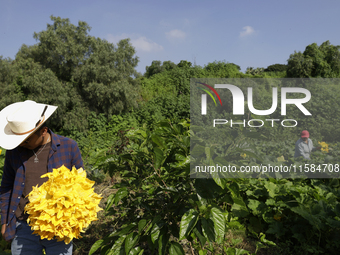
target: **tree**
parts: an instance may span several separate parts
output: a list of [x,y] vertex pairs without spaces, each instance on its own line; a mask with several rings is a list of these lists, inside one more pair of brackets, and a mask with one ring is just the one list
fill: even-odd
[[255,75],[260,75],[264,72],[264,68],[259,68],[247,67],[245,74],[246,72],[246,74]]
[[288,60],[287,71],[287,76],[290,77],[302,78],[305,77],[317,77],[330,78],[339,77],[340,73],[340,46],[331,45],[329,41],[326,41],[319,46],[315,43],[308,45],[303,53],[299,52],[294,52],[294,54],[291,54]]
[[[89,35],[90,27],[86,22],[79,21],[77,26],[70,23],[69,19],[51,16],[52,24],[47,24],[47,29],[38,33],[34,33],[34,38],[39,42],[31,46],[23,45],[16,56],[15,63],[17,74],[15,82],[24,99],[32,99],[40,102],[58,105],[57,118],[54,123],[60,128],[69,129],[86,129],[87,117],[91,111],[98,113],[103,113],[108,117],[114,114],[119,114],[127,111],[136,105],[139,87],[136,81],[132,77],[137,75],[135,68],[138,62],[134,49],[130,43],[129,39],[122,40],[116,45],[104,40]],[[0,104],[4,103],[1,98]]]
[[84,99],[88,103],[91,110],[100,113],[104,113],[110,116],[114,114],[118,114],[124,112],[132,107],[136,106],[136,99],[138,95],[138,88],[136,83],[134,83],[131,77],[135,72],[134,68],[137,64],[137,58],[133,58],[135,51],[127,39],[119,41],[117,49],[114,45],[102,40],[98,38],[93,46],[94,46],[94,51],[85,62],[85,63],[78,68],[74,74],[73,77],[77,83]]
[[145,71],[144,76],[148,78],[158,73],[162,73],[162,72],[171,70],[175,68],[176,66],[176,64],[170,61],[164,61],[163,64],[159,60],[155,60],[154,62],[153,60],[151,66],[147,66],[146,69],[146,73]]
[[272,64],[274,65],[269,65],[265,70],[264,68],[264,72],[282,72],[286,71],[287,67],[287,65],[283,64]]
[[177,65],[178,67],[182,68],[185,67],[183,68],[188,68],[192,66],[192,63],[188,61],[184,60],[181,60]]
[[242,75],[240,66],[237,65],[233,63],[228,63],[221,61],[215,61],[211,63],[208,63],[204,68],[204,69],[207,73],[207,76],[213,77],[228,78],[232,78],[241,77]]
[[16,81],[17,79],[18,74],[16,68],[14,67],[14,63],[15,62],[10,59],[5,59],[4,60],[2,56],[0,56],[0,92],[1,90],[0,97],[0,109],[2,109],[8,105],[18,101],[22,101],[23,95]]

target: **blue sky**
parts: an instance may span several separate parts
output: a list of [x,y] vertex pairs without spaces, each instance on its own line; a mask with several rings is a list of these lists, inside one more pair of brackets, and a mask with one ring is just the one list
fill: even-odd
[[14,59],[22,44],[32,45],[38,42],[33,38],[33,33],[45,30],[48,23],[51,24],[50,16],[52,15],[70,19],[71,23],[77,25],[79,21],[85,21],[92,28],[89,34],[115,43],[124,38],[130,38],[140,60],[136,70],[144,74],[146,66],[151,65],[152,60],[171,61],[177,64],[181,60],[186,60],[196,64],[202,66],[214,61],[223,61],[235,63],[240,66],[243,72],[248,67],[266,67],[274,63],[286,64],[290,54],[296,51],[304,51],[305,47],[314,42],[319,45],[328,39],[332,45],[340,45],[340,35],[339,31],[340,17],[338,13],[340,9],[340,1],[334,0],[317,1],[313,0],[287,0],[283,1],[263,0],[226,0],[222,1],[194,0],[122,1],[62,0],[58,1],[16,0],[0,0],[0,55]]

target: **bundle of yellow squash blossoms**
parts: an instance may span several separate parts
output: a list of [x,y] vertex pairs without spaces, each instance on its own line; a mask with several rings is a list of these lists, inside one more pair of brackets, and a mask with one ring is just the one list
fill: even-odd
[[318,142],[318,143],[321,147],[321,151],[327,153],[329,152],[328,144],[325,142]]
[[53,169],[53,172],[42,175],[41,178],[48,177],[48,181],[44,183],[39,187],[35,186],[28,196],[30,202],[25,206],[25,210],[29,215],[28,222],[35,234],[40,235],[41,239],[45,238],[49,240],[55,238],[59,241],[63,241],[67,244],[71,242],[73,238],[80,238],[80,232],[84,232],[84,229],[93,221],[97,220],[97,211],[103,210],[98,206],[102,197],[94,192],[93,186],[95,182],[86,178],[86,173],[82,168],[76,169],[74,166],[71,171],[64,165],[57,169]]

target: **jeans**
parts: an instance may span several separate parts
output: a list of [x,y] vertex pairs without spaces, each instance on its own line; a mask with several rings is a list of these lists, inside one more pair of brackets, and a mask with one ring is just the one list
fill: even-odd
[[43,255],[43,249],[45,249],[46,255],[72,255],[73,243],[66,244],[62,240],[61,242],[54,239],[50,240],[44,239],[40,239],[40,236],[34,234],[27,222],[18,220],[16,224],[16,233],[14,238],[11,244],[11,249],[12,255]]

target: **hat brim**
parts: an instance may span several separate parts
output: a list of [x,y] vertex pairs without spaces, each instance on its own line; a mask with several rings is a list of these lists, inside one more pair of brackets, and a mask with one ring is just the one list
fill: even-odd
[[[16,134],[12,132],[10,128],[6,119],[9,114],[15,111],[20,107],[23,102],[18,102],[10,105],[4,108],[0,113],[0,147],[1,147],[7,150],[11,150],[17,147],[26,139],[32,134],[51,116],[58,107],[57,106],[47,105],[48,106],[46,111],[44,115],[45,117],[39,124],[35,129],[28,133],[21,135]],[[43,110],[46,105],[47,104],[39,104],[38,102],[39,107],[41,107],[41,112],[43,112]]]

